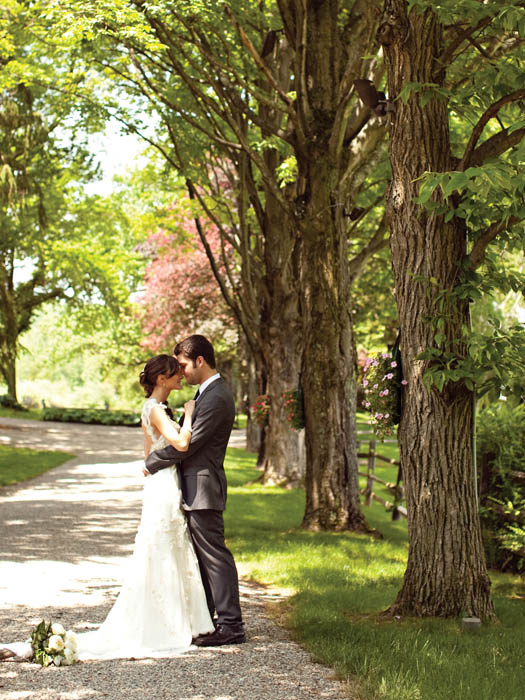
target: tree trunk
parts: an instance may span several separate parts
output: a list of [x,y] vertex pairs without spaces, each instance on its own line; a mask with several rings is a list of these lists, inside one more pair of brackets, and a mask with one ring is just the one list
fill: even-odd
[[272,356],[268,362],[268,378],[267,391],[270,397],[270,414],[265,436],[266,447],[265,452],[264,471],[262,482],[266,484],[274,484],[292,486],[298,486],[303,482],[305,468],[304,457],[300,452],[299,434],[290,428],[282,396],[285,391],[296,388],[299,374],[300,355],[294,355],[292,348],[286,348],[284,338],[281,347],[283,352]]
[[7,395],[17,403],[16,376],[16,351],[13,353],[10,348],[5,347],[6,343],[2,341],[2,348],[0,352],[1,373],[7,387]]
[[335,170],[321,148],[310,162],[317,164],[307,174],[306,209],[299,225],[303,248],[301,262],[301,296],[304,342],[302,369],[306,427],[305,440],[307,467],[306,476],[306,505],[303,527],[312,530],[340,530],[369,531],[361,509],[357,477],[356,412],[357,360],[352,327],[348,274],[348,253],[341,206],[337,206],[337,182],[333,181]]
[[[266,299],[263,305],[261,333],[267,378],[266,391],[270,398],[270,410],[269,421],[265,434],[265,451],[263,483],[297,486],[303,481],[305,469],[304,457],[299,448],[299,436],[289,426],[282,396],[285,391],[296,389],[298,385],[301,361],[301,352],[304,340],[299,315],[295,231],[287,213],[268,190],[266,194],[265,221],[265,285]],[[275,169],[279,161],[275,151],[273,161],[270,165]],[[267,158],[270,163],[273,154],[268,153]]]
[[[417,359],[420,352],[437,345],[430,318],[437,316],[437,294],[455,287],[466,251],[466,235],[461,221],[444,222],[443,216],[432,215],[414,202],[419,185],[415,180],[426,171],[446,171],[452,168],[449,135],[447,105],[442,99],[433,98],[424,107],[413,92],[406,105],[400,99],[391,126],[390,150],[392,181],[387,197],[387,211],[390,219],[392,260],[402,339],[403,368],[406,381],[402,419],[398,433],[408,512],[409,554],[403,585],[390,612],[403,615],[430,616],[474,615],[486,620],[494,616],[476,501],[472,456],[472,393],[460,382],[449,382],[439,391],[425,388],[422,378],[429,362]],[[440,23],[432,12],[406,14],[405,0],[386,0],[385,20],[378,33],[385,49],[389,96],[397,97],[405,81],[428,83],[444,81],[434,61],[440,53],[442,38]],[[465,351],[460,342],[462,330],[468,323],[468,304],[449,301],[444,310],[440,346],[459,355]]]
[[16,379],[16,364],[18,333],[19,335],[16,305],[16,300],[12,284],[12,273],[9,279],[5,270],[0,280],[0,371],[7,387],[7,395],[17,402]]

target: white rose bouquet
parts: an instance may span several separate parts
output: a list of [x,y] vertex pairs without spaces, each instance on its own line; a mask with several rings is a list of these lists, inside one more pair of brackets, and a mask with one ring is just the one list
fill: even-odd
[[43,666],[47,666],[51,664],[56,666],[73,664],[78,660],[77,647],[77,642],[75,634],[70,630],[66,632],[63,626],[59,623],[53,623],[42,620],[31,632],[30,642],[33,652],[33,660]]

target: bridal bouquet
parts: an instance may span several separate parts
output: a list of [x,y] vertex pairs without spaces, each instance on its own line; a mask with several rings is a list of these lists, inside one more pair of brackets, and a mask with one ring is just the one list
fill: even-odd
[[56,666],[73,664],[78,660],[76,635],[70,630],[66,632],[63,626],[59,623],[53,623],[42,620],[31,632],[30,642],[33,650],[33,660],[43,666],[47,666],[51,664]]

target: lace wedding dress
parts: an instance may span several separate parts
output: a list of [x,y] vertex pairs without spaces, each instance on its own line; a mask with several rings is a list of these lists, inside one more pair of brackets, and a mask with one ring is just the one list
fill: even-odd
[[[122,587],[115,604],[98,631],[77,634],[79,660],[162,657],[176,656],[191,647],[192,636],[213,631],[214,627],[210,617],[197,561],[181,505],[181,493],[177,468],[170,467],[145,478],[141,520],[136,536],[134,549]],[[150,410],[159,403],[152,397],[145,402],[142,412],[142,420],[152,441],[151,451],[168,446],[164,437],[156,435],[150,421]],[[20,654],[21,650],[13,645],[5,645]]]

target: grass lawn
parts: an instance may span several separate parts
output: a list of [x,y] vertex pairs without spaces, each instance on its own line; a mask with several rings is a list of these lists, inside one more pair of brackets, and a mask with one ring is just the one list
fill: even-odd
[[16,483],[30,479],[56,467],[74,456],[63,452],[40,451],[24,448],[16,448],[8,446],[0,446],[0,487]]
[[[523,580],[513,575],[491,574],[495,604],[500,624],[485,627],[477,633],[462,632],[458,620],[384,620],[378,615],[393,602],[402,580],[407,558],[407,520],[394,521],[378,503],[365,509],[368,522],[384,534],[383,540],[346,533],[308,533],[300,529],[304,506],[304,492],[246,483],[261,475],[254,467],[256,457],[238,449],[229,449],[227,458],[229,493],[226,527],[229,542],[237,560],[255,580],[290,589],[294,594],[278,613],[300,641],[319,661],[335,668],[342,678],[350,679],[354,699],[421,700],[522,700],[525,695],[525,588]],[[377,474],[395,480],[395,467],[378,467]],[[385,455],[392,446],[378,444],[377,451]]]
[[7,408],[0,406],[0,419],[3,417],[12,418],[16,418],[24,420],[41,420],[41,410],[30,410],[24,411]]

